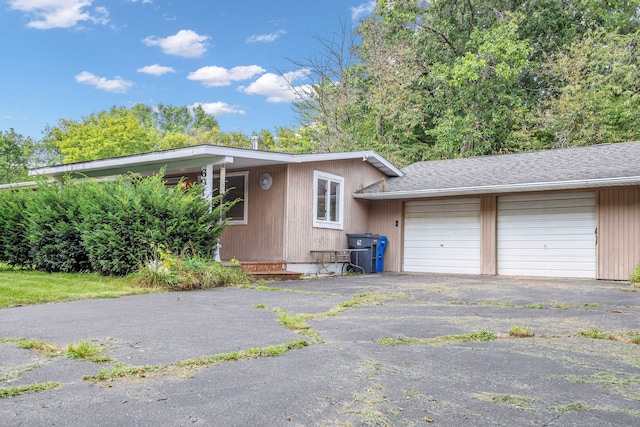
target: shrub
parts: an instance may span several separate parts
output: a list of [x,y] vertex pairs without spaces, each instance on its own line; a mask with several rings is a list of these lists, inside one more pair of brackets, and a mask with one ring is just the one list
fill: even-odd
[[634,273],[629,277],[629,282],[635,287],[640,287],[640,265],[638,265],[635,269]]
[[224,266],[217,262],[196,256],[184,257],[175,257],[161,247],[158,252],[158,256],[139,269],[140,283],[144,286],[164,288],[171,291],[179,291],[214,288],[233,284],[249,282],[251,278],[250,274],[238,268]]
[[90,265],[86,249],[82,243],[81,235],[77,227],[79,211],[79,193],[83,189],[74,182],[64,182],[59,184],[42,184],[28,199],[26,206],[26,215],[28,239],[30,246],[30,257],[36,269],[51,272],[81,272],[90,270]]
[[215,209],[211,210],[207,201],[202,199],[202,187],[197,185],[185,191],[180,185],[172,188],[166,188],[162,175],[146,178],[130,175],[114,181],[99,184],[93,183],[93,191],[87,192],[81,208],[83,221],[79,225],[92,267],[96,271],[108,274],[127,274],[137,270],[141,262],[145,263],[154,259],[153,246],[160,244],[173,253],[182,253],[189,249],[195,256],[212,257],[223,226],[220,222],[221,212],[227,209],[228,205],[219,205],[220,198],[214,198]]
[[6,191],[0,193],[0,261],[18,267],[31,267],[50,272],[73,272],[94,271],[110,275],[125,275],[138,270],[140,265],[154,259],[154,245],[162,245],[171,253],[184,253],[211,258],[224,224],[220,220],[221,214],[230,208],[230,203],[220,204],[221,196],[213,198],[213,210],[202,196],[202,187],[197,185],[185,190],[182,185],[171,188],[165,186],[163,174],[144,179],[137,175],[128,175],[112,181],[102,182],[65,179],[55,184],[43,184],[36,190]]
[[14,267],[26,267],[32,265],[31,250],[28,239],[26,216],[26,206],[27,202],[35,193],[31,190],[23,190],[14,191],[0,191],[0,236],[0,260]]

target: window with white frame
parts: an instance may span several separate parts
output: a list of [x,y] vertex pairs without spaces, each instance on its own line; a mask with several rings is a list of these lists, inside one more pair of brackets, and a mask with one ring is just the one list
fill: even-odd
[[[225,174],[225,188],[227,192],[224,201],[237,201],[226,214],[228,220],[227,224],[235,224],[244,225],[248,223],[248,178],[249,172],[231,172]],[[214,174],[214,189],[220,189],[219,182],[220,174]]]
[[336,175],[318,171],[314,171],[314,192],[313,205],[314,217],[313,226],[320,228],[328,228],[343,229],[343,220],[344,178]]

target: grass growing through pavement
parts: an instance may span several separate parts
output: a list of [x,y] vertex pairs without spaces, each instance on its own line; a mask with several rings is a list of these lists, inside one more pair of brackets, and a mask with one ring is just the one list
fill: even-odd
[[514,325],[510,327],[509,332],[509,336],[517,338],[523,338],[532,337],[535,335],[532,329],[531,328],[524,326]]
[[349,308],[357,307],[364,304],[373,305],[382,305],[384,300],[401,299],[409,299],[404,293],[391,294],[387,294],[376,292],[371,292],[356,295],[350,300],[343,302],[332,308],[324,312],[312,314],[301,314],[293,315],[284,309],[276,307],[272,309],[278,316],[278,321],[285,327],[314,340],[314,344],[323,342],[316,330],[310,329],[307,320],[312,320],[336,316]]
[[603,332],[597,329],[592,329],[588,330],[578,331],[578,335],[585,338],[596,339],[603,339],[616,340],[616,337],[611,334]]
[[56,357],[60,356],[64,353],[64,349],[53,344],[47,343],[43,341],[37,340],[30,340],[23,338],[0,338],[0,343],[13,343],[17,348],[30,350],[35,353],[44,355],[50,357]]
[[97,363],[106,363],[111,361],[110,357],[104,355],[104,348],[100,346],[92,344],[85,340],[83,340],[77,343],[68,345],[66,354],[68,358],[75,359],[81,359]]
[[108,277],[92,274],[47,273],[35,271],[16,270],[5,268],[0,268],[0,308],[56,302],[103,298],[116,298],[127,295],[154,293],[160,291],[152,288],[141,288],[136,283],[135,278],[131,277],[120,278],[114,277]]
[[478,397],[477,398],[488,401],[496,403],[503,404],[515,407],[520,409],[527,410],[533,410],[532,403],[537,401],[538,399],[529,397],[516,395],[506,394],[498,394],[482,393],[475,396]]
[[104,348],[98,345],[94,345],[85,340],[83,340],[77,343],[69,344],[66,349],[53,344],[38,340],[30,340],[23,338],[0,338],[0,343],[13,343],[17,348],[29,350],[35,353],[50,357],[59,357],[64,356],[73,359],[81,359],[97,363],[105,363],[113,361],[108,356],[104,355]]
[[492,333],[485,330],[466,334],[450,335],[426,339],[410,338],[391,338],[387,337],[381,338],[376,341],[380,344],[396,346],[401,345],[422,345],[446,343],[469,342],[494,341],[498,338]]
[[62,384],[55,382],[47,382],[43,383],[31,384],[29,385],[12,387],[8,388],[0,388],[0,399],[5,398],[11,398],[26,394],[35,393],[49,390],[53,390],[62,388]]
[[289,351],[301,349],[309,345],[307,341],[303,340],[299,340],[284,344],[257,348],[251,348],[235,352],[222,353],[214,355],[210,357],[205,357],[180,361],[167,365],[128,366],[123,364],[120,364],[111,369],[103,369],[98,374],[82,377],[86,381],[99,384],[104,382],[120,380],[127,381],[144,379],[156,376],[185,374],[193,370],[220,365],[224,363],[230,363],[268,357],[276,357],[281,356]]

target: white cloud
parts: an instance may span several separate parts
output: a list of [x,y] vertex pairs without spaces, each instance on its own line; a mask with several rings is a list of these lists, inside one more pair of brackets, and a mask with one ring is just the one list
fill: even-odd
[[191,110],[200,105],[206,114],[217,116],[228,114],[239,114],[243,115],[247,113],[237,106],[228,104],[223,102],[216,102],[212,103],[196,103],[190,106]]
[[166,66],[162,66],[158,64],[154,64],[137,69],[137,71],[143,73],[156,76],[160,76],[169,73],[175,73],[175,68]]
[[88,71],[84,71],[75,76],[76,82],[94,87],[98,89],[114,93],[124,93],[133,86],[133,82],[125,80],[120,77],[116,77],[110,80],[106,78],[96,76]]
[[25,117],[20,117],[9,115],[4,115],[0,117],[2,120],[17,121],[25,121],[28,119]]
[[273,33],[261,35],[253,35],[247,38],[245,43],[268,43],[273,42],[277,39],[282,35],[286,34],[286,31],[282,30]]
[[87,10],[92,4],[94,0],[9,0],[9,5],[11,9],[18,10],[28,13],[32,19],[28,22],[27,27],[38,29],[67,28],[75,26],[84,21],[103,25],[110,21],[108,20],[109,13],[105,7],[96,7],[91,11]]
[[228,86],[234,81],[248,80],[259,74],[264,73],[266,70],[259,66],[255,65],[248,66],[238,66],[228,69],[216,66],[207,66],[199,69],[189,74],[187,78],[194,81],[199,81],[206,87],[219,87]]
[[144,4],[149,4],[153,3],[153,0],[130,0],[131,2],[136,3],[136,2],[140,2]]
[[261,76],[247,87],[241,87],[240,90],[246,94],[267,96],[267,101],[273,103],[290,102],[304,98],[313,91],[312,86],[309,84],[294,86],[294,82],[309,75],[310,72],[307,68],[290,72],[280,75],[272,73],[268,73]]
[[147,46],[159,46],[165,54],[174,55],[190,58],[197,58],[202,56],[206,51],[207,46],[206,41],[211,37],[200,35],[191,30],[181,30],[174,35],[164,38],[153,36],[146,37],[143,41]]
[[376,1],[369,1],[369,2],[361,4],[355,7],[351,7],[352,20],[356,21],[362,18],[371,14],[374,10],[376,6]]

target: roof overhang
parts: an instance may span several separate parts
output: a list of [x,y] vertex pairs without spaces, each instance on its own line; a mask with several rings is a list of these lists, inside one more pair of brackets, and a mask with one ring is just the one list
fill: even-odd
[[233,148],[210,145],[201,145],[192,147],[91,161],[52,166],[39,168],[29,171],[29,176],[36,176],[41,175],[53,177],[58,177],[69,174],[90,177],[96,177],[128,173],[151,174],[163,168],[174,173],[184,173],[198,171],[203,167],[210,164],[217,165],[223,164],[232,165],[231,169],[245,169],[272,165],[353,159],[361,159],[368,162],[389,177],[403,176],[403,172],[394,166],[374,151],[363,151],[343,153],[309,154],[300,155]]
[[610,178],[551,182],[526,183],[454,188],[429,189],[410,191],[384,192],[368,193],[354,193],[353,197],[358,199],[375,200],[391,200],[422,199],[427,198],[472,196],[496,194],[530,192],[588,189],[597,188],[636,185],[640,185],[640,176],[634,176],[630,177]]

